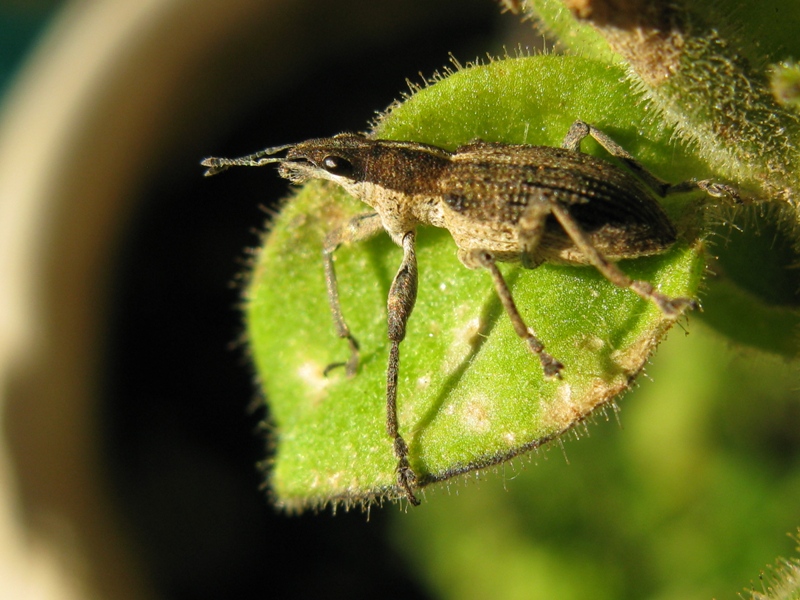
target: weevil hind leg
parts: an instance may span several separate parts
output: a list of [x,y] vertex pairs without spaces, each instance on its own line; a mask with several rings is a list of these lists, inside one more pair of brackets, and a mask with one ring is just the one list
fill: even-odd
[[673,194],[701,190],[715,198],[726,198],[736,204],[742,203],[742,199],[738,190],[730,185],[710,180],[700,180],[692,179],[673,184],[658,177],[651,172],[641,163],[614,140],[602,131],[580,120],[576,120],[571,126],[562,144],[563,148],[576,152],[581,152],[581,143],[585,138],[590,136],[596,141],[610,154],[620,160],[640,178],[649,188],[662,197]]
[[511,322],[515,332],[528,346],[533,353],[538,356],[546,377],[561,377],[560,372],[565,366],[546,352],[544,344],[540,341],[532,328],[526,325],[518,310],[511,291],[498,267],[494,258],[490,252],[483,250],[472,250],[464,252],[459,252],[459,257],[464,265],[471,268],[480,267],[487,269],[491,276],[498,296]]
[[377,213],[365,213],[352,218],[344,225],[335,229],[325,238],[323,246],[323,261],[328,299],[337,335],[348,342],[350,350],[350,358],[344,363],[332,363],[326,367],[325,374],[338,367],[344,366],[348,376],[354,376],[357,370],[359,361],[359,346],[344,318],[341,308],[338,286],[333,257],[334,253],[342,244],[363,241],[373,237],[384,229]]
[[653,285],[643,280],[634,280],[627,275],[614,263],[608,260],[592,243],[589,237],[571,215],[565,206],[555,203],[551,207],[551,211],[567,234],[591,265],[598,269],[602,275],[618,287],[630,289],[642,298],[653,302],[662,312],[665,316],[671,319],[677,319],[685,310],[697,308],[697,304],[694,300],[682,297],[672,298],[656,291]]
[[591,136],[597,142],[610,154],[623,162],[656,193],[663,197],[673,185],[657,177],[644,167],[640,162],[609,136],[595,127],[580,120],[576,120],[571,126],[562,144],[563,148],[576,152],[581,152],[581,144],[584,139]]

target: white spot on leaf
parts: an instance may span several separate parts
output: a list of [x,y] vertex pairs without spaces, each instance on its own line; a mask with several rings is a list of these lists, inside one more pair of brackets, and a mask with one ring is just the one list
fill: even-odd
[[491,428],[491,410],[489,400],[484,396],[474,396],[466,401],[463,405],[461,411],[461,415],[462,421],[466,429],[476,433],[485,433]]
[[301,364],[297,371],[298,377],[309,390],[309,396],[315,401],[321,400],[328,385],[330,385],[331,379],[324,376],[324,368],[318,363],[309,361]]

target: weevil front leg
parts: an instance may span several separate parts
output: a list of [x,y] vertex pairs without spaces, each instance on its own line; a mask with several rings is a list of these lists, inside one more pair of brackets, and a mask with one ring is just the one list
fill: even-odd
[[344,363],[334,363],[325,368],[325,373],[336,367],[345,366],[346,374],[352,377],[356,372],[359,360],[359,344],[352,334],[343,316],[339,297],[338,286],[334,265],[333,254],[343,243],[349,243],[367,240],[383,230],[381,221],[377,213],[366,213],[357,216],[348,221],[345,225],[334,230],[325,238],[323,248],[323,259],[328,299],[336,331],[339,337],[347,340],[351,354],[349,359]]
[[562,144],[563,148],[580,153],[581,142],[589,135],[598,142],[609,154],[622,161],[649,187],[661,197],[676,193],[682,193],[699,189],[716,198],[726,197],[737,203],[743,202],[737,189],[732,186],[710,180],[700,180],[692,179],[674,184],[661,179],[652,173],[634,157],[615,141],[602,131],[580,120],[576,120],[571,126]]
[[559,377],[564,365],[544,350],[544,345],[538,338],[533,329],[526,325],[517,308],[511,292],[491,253],[484,250],[472,250],[464,252],[459,252],[459,257],[462,263],[471,268],[480,266],[488,270],[491,276],[498,296],[506,312],[517,335],[526,342],[530,350],[539,357],[545,376],[550,377]]
[[[397,389],[399,373],[399,346],[406,334],[407,323],[415,304],[418,284],[418,274],[415,250],[415,232],[407,232],[402,240],[403,260],[390,288],[387,305],[388,335],[391,344],[387,372],[386,403],[386,431],[393,441],[393,449],[398,462],[396,469],[398,486],[402,489],[410,503],[416,506],[421,504],[412,491],[417,478],[410,466],[408,458],[409,452],[407,444],[399,432],[397,413]],[[363,241],[384,230],[378,213],[367,213],[353,218],[343,226],[332,231],[325,239],[323,253],[325,276],[330,307],[338,336],[347,340],[351,350],[351,357],[344,365],[349,376],[356,373],[359,359],[359,347],[342,314],[332,253],[344,243]],[[343,363],[329,365],[326,371]]]
[[407,323],[415,304],[418,284],[418,274],[415,250],[415,234],[412,230],[402,237],[403,260],[391,286],[388,298],[388,336],[391,343],[387,374],[386,402],[387,420],[387,433],[393,440],[394,453],[398,461],[396,470],[398,486],[403,490],[411,505],[419,505],[419,501],[415,496],[412,489],[416,482],[416,476],[409,464],[408,456],[409,452],[407,444],[399,432],[397,413],[397,392],[399,369],[399,346],[406,334]]

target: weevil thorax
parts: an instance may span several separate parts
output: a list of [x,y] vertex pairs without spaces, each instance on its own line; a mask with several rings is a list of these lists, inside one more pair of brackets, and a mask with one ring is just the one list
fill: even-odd
[[346,191],[373,208],[380,216],[386,230],[398,244],[403,235],[420,223],[439,224],[441,217],[440,195],[438,183],[440,175],[451,159],[450,152],[420,143],[371,139],[357,134],[345,133],[329,138],[312,139],[293,146],[280,166],[279,174],[295,183],[302,183],[311,179],[326,179],[341,185]]

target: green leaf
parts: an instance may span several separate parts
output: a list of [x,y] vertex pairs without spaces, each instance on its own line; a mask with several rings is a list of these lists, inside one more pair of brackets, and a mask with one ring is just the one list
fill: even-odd
[[[670,325],[653,305],[611,284],[592,268],[543,266],[531,271],[502,264],[523,316],[565,368],[563,381],[544,380],[540,365],[514,333],[486,272],[467,270],[457,261],[455,247],[447,231],[422,228],[418,235],[419,296],[401,352],[398,405],[401,432],[409,444],[411,464],[423,485],[504,460],[557,437],[626,390]],[[329,313],[321,260],[322,241],[328,231],[367,208],[330,185],[310,183],[289,201],[272,224],[247,290],[247,324],[255,363],[271,410],[277,452],[270,480],[278,504],[293,510],[340,502],[347,504],[401,497],[395,486],[395,460],[385,428],[386,297],[402,253],[385,237],[337,251],[336,264],[344,315],[362,348],[359,373],[349,380],[341,368],[324,375],[327,365],[347,359],[347,345],[336,337]],[[670,144],[670,131],[647,119],[619,69],[586,59],[541,56],[506,60],[461,70],[415,94],[379,121],[377,136],[426,142],[452,148],[473,139],[558,145],[576,117],[596,124],[653,167],[658,175],[675,179],[706,173],[702,165]],[[695,295],[703,268],[701,245],[695,237],[691,198],[675,197],[667,208],[685,226],[686,237],[665,255],[620,263],[629,275],[651,281],[668,295]]]
[[702,295],[704,308],[702,320],[737,343],[780,355],[788,359],[796,359],[800,354],[800,271],[797,267],[800,256],[792,227],[773,211],[762,215],[753,211],[741,211],[733,220],[715,227],[709,252],[713,258],[710,265],[711,276],[707,278]]
[[574,50],[582,55],[613,64],[622,64],[621,57],[614,52],[600,33],[588,23],[580,23],[575,19],[563,0],[529,0],[526,4],[527,13],[535,19],[538,26],[557,41],[560,50]]

